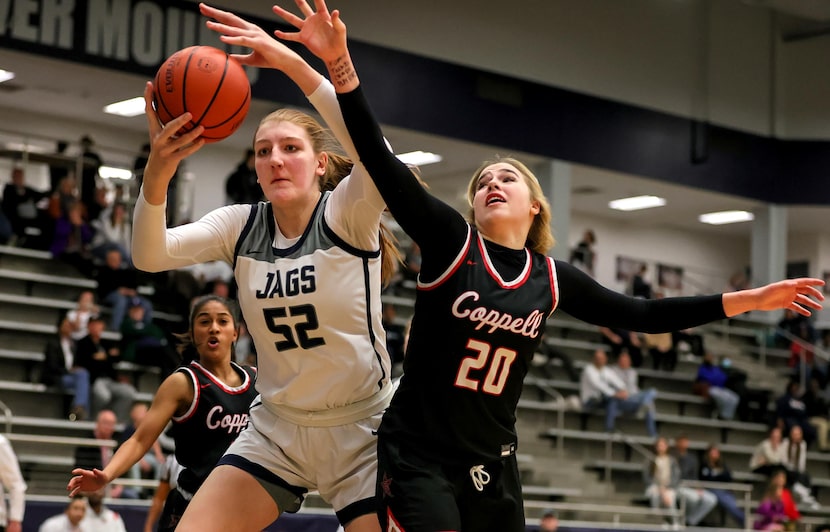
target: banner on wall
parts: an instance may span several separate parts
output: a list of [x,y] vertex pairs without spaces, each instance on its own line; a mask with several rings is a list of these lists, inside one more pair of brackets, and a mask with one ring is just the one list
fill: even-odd
[[[144,75],[151,77],[166,58],[180,49],[194,45],[209,45],[231,52],[241,51],[221,43],[216,33],[206,28],[205,19],[199,12],[197,4],[180,0],[0,0],[0,48],[4,48]],[[274,29],[290,29],[275,19],[265,19],[239,14],[270,32]],[[256,85],[260,69],[247,69],[252,85]]]

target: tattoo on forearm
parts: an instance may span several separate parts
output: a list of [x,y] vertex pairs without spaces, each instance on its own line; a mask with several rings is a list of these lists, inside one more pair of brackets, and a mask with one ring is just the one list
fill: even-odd
[[331,62],[330,62],[328,66],[332,80],[332,82],[335,86],[342,87],[355,80],[357,76],[352,63],[348,56],[342,56]]

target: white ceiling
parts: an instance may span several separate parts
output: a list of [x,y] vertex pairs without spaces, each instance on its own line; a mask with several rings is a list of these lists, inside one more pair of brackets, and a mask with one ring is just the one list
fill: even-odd
[[[0,84],[0,109],[26,109],[38,114],[51,115],[54,119],[133,131],[142,134],[146,133],[146,119],[142,116],[127,119],[104,114],[101,109],[107,103],[140,95],[145,79],[139,76],[0,49],[0,68],[13,71],[18,75],[12,82]],[[755,201],[672,185],[649,179],[577,165],[572,170],[573,197],[571,206],[575,212],[643,225],[666,225],[691,230],[734,235],[749,235],[752,225],[747,223],[716,227],[699,224],[697,214],[724,209],[757,209],[762,206]],[[422,168],[423,175],[434,193],[461,208],[461,199],[467,180],[481,160],[508,152],[496,146],[485,146],[393,128],[385,128],[385,133],[398,153],[419,148],[444,155],[444,162]],[[790,210],[789,226],[792,233],[814,233],[830,219],[830,207],[795,207]],[[607,209],[608,201],[621,197],[646,193],[660,195],[668,200],[667,206],[646,211],[623,213]],[[248,146],[256,121],[249,118],[264,115],[273,108],[273,102],[254,101],[248,119],[238,132],[221,144],[240,153]],[[830,0],[758,0],[754,3],[775,4],[776,8],[802,11],[810,6],[813,20],[830,19]],[[542,161],[539,157],[509,151],[532,166]],[[0,123],[0,141],[12,125]]]

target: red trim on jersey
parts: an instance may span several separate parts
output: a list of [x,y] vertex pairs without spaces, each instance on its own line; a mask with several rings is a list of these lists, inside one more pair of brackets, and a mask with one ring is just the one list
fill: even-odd
[[550,284],[551,288],[552,296],[552,306],[549,315],[553,313],[556,309],[558,305],[558,293],[559,289],[558,284],[558,279],[555,273],[555,262],[553,258],[547,256],[547,263],[549,271]]
[[220,380],[213,374],[196,361],[191,361],[191,367],[198,369],[210,380],[225,392],[231,395],[236,395],[247,392],[251,384],[251,379],[249,374],[244,369],[232,362],[231,363],[231,367],[236,371],[240,372],[243,376],[243,381],[241,385],[237,387],[231,387]]
[[527,248],[523,249],[526,253],[526,261],[524,269],[520,272],[518,277],[512,281],[504,281],[492,264],[481,233],[477,233],[478,239],[478,246],[481,254],[484,259],[485,267],[489,275],[498,283],[501,288],[508,289],[514,289],[518,288],[524,284],[530,276],[532,268],[532,257],[530,252]]
[[387,507],[387,517],[388,523],[387,528],[387,532],[405,532],[404,528],[397,521],[392,513],[391,509]]
[[433,281],[428,283],[422,283],[418,280],[417,290],[423,290],[425,291],[434,289],[439,286],[455,273],[464,261],[467,255],[469,250],[472,231],[468,223],[468,232],[466,240],[461,250],[453,262],[446,271]]
[[197,410],[200,398],[200,391],[201,389],[199,381],[191,367],[190,366],[181,368],[183,372],[189,376],[194,388],[194,397],[190,406],[183,416],[176,418],[175,416],[171,419],[176,423],[181,423],[190,419]]

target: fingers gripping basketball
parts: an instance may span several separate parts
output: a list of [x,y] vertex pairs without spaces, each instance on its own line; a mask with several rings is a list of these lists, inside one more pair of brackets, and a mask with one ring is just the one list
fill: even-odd
[[180,50],[170,56],[159,69],[154,80],[154,105],[160,121],[164,124],[188,111],[193,119],[179,132],[184,133],[200,125],[206,128],[201,136],[206,142],[216,142],[233,134],[243,122],[248,112],[251,99],[250,83],[242,66],[222,50],[208,46],[194,46]]

